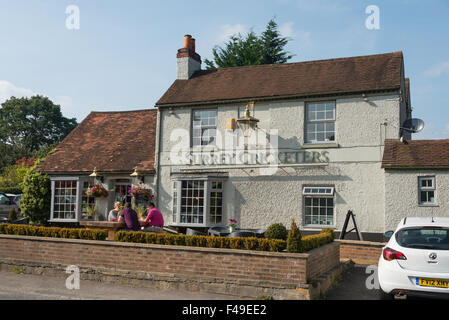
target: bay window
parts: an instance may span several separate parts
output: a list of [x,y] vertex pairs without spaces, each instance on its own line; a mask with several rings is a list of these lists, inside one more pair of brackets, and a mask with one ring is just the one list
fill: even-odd
[[181,180],[173,181],[173,201],[172,205],[173,215],[172,223],[176,225],[184,226],[200,226],[205,227],[214,224],[218,224],[222,222],[223,218],[223,202],[222,198],[223,190],[223,181],[219,180],[196,179],[190,180]]

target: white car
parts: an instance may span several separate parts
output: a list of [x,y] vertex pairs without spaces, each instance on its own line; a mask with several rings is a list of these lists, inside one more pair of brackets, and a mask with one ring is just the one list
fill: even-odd
[[404,218],[399,224],[395,232],[390,231],[385,234],[390,239],[383,251],[379,260],[378,275],[382,295],[386,298],[392,298],[396,296],[407,296],[412,295],[449,297],[449,218],[415,218]]

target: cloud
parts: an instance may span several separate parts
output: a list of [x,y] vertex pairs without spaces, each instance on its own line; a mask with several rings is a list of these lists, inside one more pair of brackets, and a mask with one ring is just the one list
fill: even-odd
[[286,22],[279,26],[279,30],[280,34],[284,37],[293,38],[295,34],[293,28],[294,23],[292,22]]
[[[14,96],[14,97],[18,98],[29,97],[39,94],[34,91],[30,89],[18,87],[8,81],[4,80],[0,80],[0,104],[4,102]],[[49,97],[50,101],[51,99],[55,105],[60,105],[62,110],[63,114],[72,112],[76,110],[73,100],[68,96],[58,96],[54,97]],[[48,96],[42,93],[39,93],[41,95]]]
[[430,77],[438,77],[442,75],[443,74],[448,73],[449,75],[449,61],[445,61],[431,67],[425,71],[425,75],[429,76]]
[[231,36],[235,35],[240,33],[243,34],[248,32],[248,28],[247,26],[242,24],[238,24],[234,25],[226,24],[227,25],[222,25],[220,28],[219,41],[221,42],[228,41]]
[[301,10],[313,12],[336,12],[345,11],[349,9],[349,6],[345,5],[344,5],[340,2],[333,0],[316,0],[312,1],[308,0],[297,0],[297,4]]
[[32,90],[18,87],[13,84],[9,82],[4,80],[0,80],[0,103],[2,103],[9,99],[13,96],[19,98],[25,97],[29,97],[35,94]]

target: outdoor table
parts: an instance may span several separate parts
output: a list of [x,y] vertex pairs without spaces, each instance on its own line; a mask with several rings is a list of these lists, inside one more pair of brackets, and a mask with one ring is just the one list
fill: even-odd
[[[126,227],[124,223],[105,221],[81,221],[79,226],[83,226],[87,228],[94,229],[99,229],[106,230],[108,231],[108,235],[107,240],[111,240],[112,242],[115,238],[115,234],[119,231],[119,229]],[[141,226],[145,226],[145,221],[143,220],[139,220]]]

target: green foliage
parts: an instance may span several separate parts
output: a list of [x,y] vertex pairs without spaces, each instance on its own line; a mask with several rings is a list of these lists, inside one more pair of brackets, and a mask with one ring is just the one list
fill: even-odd
[[301,252],[301,237],[302,237],[299,229],[296,224],[294,219],[292,219],[292,221],[287,240],[287,251],[293,253],[297,253]]
[[329,232],[323,232],[323,230],[320,234],[312,235],[303,237],[301,243],[301,250],[302,252],[306,252],[322,246],[332,242],[334,241],[334,238],[333,233]]
[[18,147],[26,152],[26,157],[31,155],[31,153],[40,149],[43,147],[48,146],[60,141],[77,126],[76,120],[63,117],[60,106],[55,104],[47,97],[37,95],[30,98],[18,98],[12,97],[3,103],[0,109],[0,142]]
[[269,239],[276,239],[285,240],[287,239],[287,235],[288,233],[286,227],[281,223],[278,223],[270,225],[265,233],[265,237]]
[[205,62],[208,69],[226,68],[231,67],[254,65],[285,63],[293,57],[286,52],[284,48],[290,40],[280,35],[276,22],[272,19],[268,24],[265,31],[258,37],[253,31],[249,32],[246,36],[239,34],[231,36],[230,40],[226,43],[224,47],[215,46],[213,49],[213,61],[206,59]]
[[51,197],[51,184],[49,176],[33,170],[28,172],[23,181],[23,194],[20,205],[23,214],[30,219],[31,223],[36,224],[46,225],[50,217]]
[[[25,176],[31,169],[31,168],[24,165],[10,165],[3,168],[3,173],[0,177],[0,191],[8,193],[21,194],[23,191],[23,180]],[[8,192],[4,190],[15,191],[13,192]]]
[[195,236],[177,235],[156,233],[136,232],[132,232],[118,231],[115,236],[115,240],[122,242],[142,243],[164,245],[171,245],[214,248],[231,249],[236,249],[280,252],[286,249],[286,242],[282,240],[275,240],[252,238],[216,237],[208,236]]
[[0,234],[31,236],[41,237],[56,238],[78,239],[89,240],[98,240],[105,241],[108,235],[107,231],[103,230],[79,229],[58,228],[52,227],[43,227],[23,225],[4,224],[0,224]]
[[17,213],[15,209],[16,208],[14,208],[10,210],[8,218],[9,221],[13,221],[17,220],[18,216],[17,217]]
[[293,57],[293,56],[284,51],[284,47],[289,43],[289,39],[281,36],[280,32],[278,30],[278,25],[273,19],[269,21],[265,31],[262,34],[260,39],[263,45],[262,64],[274,64],[285,63]]

